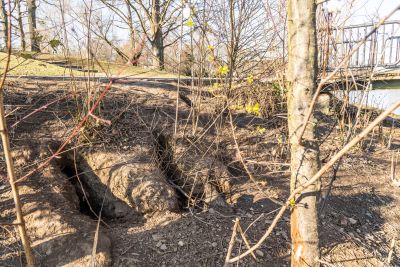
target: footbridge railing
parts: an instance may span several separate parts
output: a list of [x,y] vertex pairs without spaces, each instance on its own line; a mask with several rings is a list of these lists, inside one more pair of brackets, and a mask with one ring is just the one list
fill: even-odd
[[[374,67],[393,68],[400,68],[400,21],[387,21],[377,29],[357,51],[352,55],[346,68],[370,68]],[[373,22],[369,24],[364,24],[340,27],[338,28],[332,27],[328,27],[320,31],[319,46],[320,44],[319,55],[319,61],[322,68],[328,71],[337,67],[340,63],[358,43],[362,41],[367,34],[376,26]]]

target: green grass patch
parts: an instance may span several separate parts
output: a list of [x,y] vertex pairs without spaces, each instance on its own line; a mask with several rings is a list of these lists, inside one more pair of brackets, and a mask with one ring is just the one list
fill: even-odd
[[[99,71],[94,75],[98,76],[111,75],[138,77],[174,78],[178,75],[164,71],[160,71],[118,63],[109,62],[103,61],[95,63],[88,67],[87,60],[76,57],[71,57],[67,58],[62,55],[49,54],[43,53],[22,52],[11,56],[10,75],[44,76],[84,76],[88,74],[83,72],[69,69],[68,67],[58,66],[54,64],[47,63],[46,61],[55,61],[66,60],[69,65],[80,66],[86,69],[93,69]],[[0,71],[4,72],[6,62],[7,54],[0,52]]]
[[[78,76],[82,75],[82,72],[74,71],[61,67],[41,61],[32,59],[25,57],[12,55],[10,63],[10,69],[8,74],[13,75],[43,76]],[[4,72],[7,59],[7,54],[0,52],[0,72]]]

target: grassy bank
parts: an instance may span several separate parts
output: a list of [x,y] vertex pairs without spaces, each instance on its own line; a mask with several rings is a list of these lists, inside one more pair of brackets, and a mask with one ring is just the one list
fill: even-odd
[[[96,76],[114,75],[138,77],[176,77],[176,75],[165,71],[160,71],[117,63],[101,61],[94,64],[88,68],[86,60],[73,57],[66,58],[62,55],[44,54],[35,54],[23,53],[25,54],[11,56],[10,68],[9,75],[16,75],[39,76],[83,76],[88,75],[83,72],[75,70],[71,70],[70,68],[47,63],[46,61],[65,60],[67,61],[69,65],[80,66],[86,69],[93,69],[97,71]],[[0,52],[0,71],[3,72],[6,64],[7,54]]]

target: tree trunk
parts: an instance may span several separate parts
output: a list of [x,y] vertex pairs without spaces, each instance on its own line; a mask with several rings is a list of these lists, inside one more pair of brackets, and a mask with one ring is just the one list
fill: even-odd
[[140,58],[142,50],[142,47],[137,47],[136,45],[137,43],[135,39],[136,38],[136,34],[133,21],[132,14],[131,6],[129,2],[131,0],[125,0],[127,11],[127,22],[129,30],[129,38],[130,48],[129,59],[127,63],[137,67],[138,63],[138,59]]
[[[315,122],[310,120],[302,141],[298,140],[299,130],[303,123],[305,114],[316,88],[317,60],[316,33],[315,17],[316,5],[314,0],[288,0],[288,7],[289,62],[288,77],[288,119],[291,156],[291,191],[306,182],[319,170],[319,148],[315,138]],[[292,266],[318,266],[319,251],[317,203],[320,186],[319,182],[304,190],[301,195],[296,196],[295,204],[291,212]]]
[[25,33],[23,26],[23,18],[21,7],[21,0],[17,0],[16,7],[17,5],[17,13],[18,28],[20,35],[20,42],[21,50],[24,51],[26,50],[26,46]]
[[153,67],[159,70],[163,70],[164,68],[164,51],[163,36],[162,29],[160,23],[160,0],[153,0],[152,3],[151,16],[152,14],[151,27],[151,32],[153,40],[151,44],[152,44]]
[[2,51],[6,51],[7,50],[8,36],[8,24],[7,17],[4,0],[0,0],[0,21],[1,27],[0,32],[0,36],[2,43],[0,47],[1,52]]
[[69,56],[70,52],[69,48],[69,44],[67,31],[66,20],[65,22],[66,7],[65,0],[61,0],[59,1],[59,5],[61,16],[61,20],[63,32],[63,42],[65,50],[66,55]]
[[38,52],[40,52],[39,37],[37,30],[36,19],[36,8],[37,10],[36,1],[34,0],[27,0],[28,14],[28,19],[29,29],[31,44],[31,51]]

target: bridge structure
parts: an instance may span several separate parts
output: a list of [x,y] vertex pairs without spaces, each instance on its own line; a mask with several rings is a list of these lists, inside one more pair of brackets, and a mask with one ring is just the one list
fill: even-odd
[[374,74],[373,79],[375,84],[383,86],[387,83],[389,87],[395,87],[400,89],[400,21],[387,21],[373,32],[364,42],[365,37],[373,30],[376,24],[372,23],[363,24],[340,27],[329,27],[322,30],[319,40],[320,49],[319,50],[319,61],[323,72],[328,73],[336,69],[345,57],[349,55],[353,48],[362,43],[359,49],[352,54],[347,64],[338,70],[340,75],[349,72],[358,79],[362,79],[373,70]]

